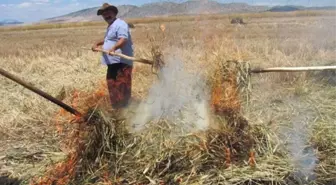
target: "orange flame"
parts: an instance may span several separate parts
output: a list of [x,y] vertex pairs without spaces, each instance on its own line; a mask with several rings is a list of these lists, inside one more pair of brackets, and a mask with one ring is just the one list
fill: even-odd
[[[55,123],[56,130],[58,134],[62,134],[66,129],[66,124],[61,122],[66,119],[68,123],[77,123],[75,128],[67,132],[68,137],[64,137],[63,141],[64,145],[64,151],[69,153],[65,161],[58,163],[50,168],[44,176],[39,178],[38,180],[35,179],[29,184],[34,185],[65,185],[69,184],[76,174],[76,167],[80,159],[80,154],[83,149],[84,145],[85,129],[85,125],[80,124],[82,120],[82,116],[72,116],[66,113],[64,109],[60,109],[56,114],[54,119]],[[71,105],[75,107],[79,110],[83,112],[87,112],[90,107],[94,107],[105,94],[104,89],[107,89],[105,84],[105,88],[102,82],[96,92],[90,94],[88,93],[80,93],[76,90],[74,90],[73,95],[71,102]],[[81,101],[78,100],[81,96]]]
[[[60,109],[54,118],[56,130],[58,134],[64,134],[65,130],[68,137],[64,137],[63,141],[64,145],[64,151],[69,153],[66,160],[55,165],[51,166],[50,170],[42,177],[37,180],[34,179],[31,183],[31,185],[64,185],[69,184],[76,174],[76,167],[80,159],[80,155],[82,150],[85,145],[84,140],[86,133],[86,124],[81,124],[83,120],[81,116],[74,116],[67,114],[64,109]],[[89,93],[79,92],[76,88],[72,94],[71,105],[81,112],[88,112],[89,109],[99,104],[100,100],[106,96],[107,85],[111,85],[103,81],[102,81],[94,93]],[[113,101],[121,101],[126,98],[124,97],[130,90],[131,84],[131,80],[130,76],[133,68],[127,68],[118,76],[118,80],[113,82],[113,86],[118,87],[114,89],[112,94],[115,95]],[[108,172],[103,175],[104,184],[111,185],[112,183],[109,178]],[[61,122],[66,119],[68,123],[76,123],[74,129],[70,130],[66,128],[67,124]]]
[[212,89],[211,104],[211,105],[213,109],[216,113],[225,113],[238,112],[240,109],[240,103],[238,95],[237,84],[234,74],[229,74],[227,79],[221,79],[215,83]]
[[230,148],[225,148],[225,163],[226,167],[229,167],[231,164],[231,153]]
[[250,153],[248,162],[251,167],[255,167],[256,165],[255,153],[256,152],[252,151]]
[[44,177],[39,179],[38,182],[32,182],[31,185],[52,185],[50,184],[57,185],[65,185],[69,184],[70,180],[75,174],[75,168],[77,161],[77,157],[76,153],[71,153],[68,157],[66,161],[59,163],[54,166],[53,170],[49,172],[47,176]]
[[110,180],[110,176],[108,171],[106,171],[103,175],[103,184],[106,185],[112,185],[113,184]]
[[73,107],[77,107],[78,103],[79,93],[75,88],[72,98],[72,105]]
[[105,96],[106,96],[106,84],[104,82],[100,82],[100,85],[97,90],[94,94],[95,98],[101,98]]

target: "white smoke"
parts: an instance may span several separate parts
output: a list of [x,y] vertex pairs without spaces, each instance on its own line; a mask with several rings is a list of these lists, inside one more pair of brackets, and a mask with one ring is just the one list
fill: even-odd
[[315,155],[314,149],[308,144],[309,136],[308,130],[305,126],[307,122],[305,122],[301,120],[302,121],[293,122],[293,129],[289,132],[288,133],[289,139],[289,143],[288,147],[290,154],[291,159],[296,169],[300,170],[299,171],[296,175],[298,178],[311,179],[314,177],[314,171],[317,164],[318,159]]
[[295,178],[306,181],[315,179],[315,175],[314,171],[318,163],[318,159],[315,153],[314,149],[309,143],[311,133],[310,127],[313,122],[314,115],[313,111],[309,109],[309,105],[295,98],[289,98],[290,101],[286,102],[289,104],[296,110],[300,110],[300,112],[296,113],[291,120],[291,125],[289,129],[283,129],[282,132],[283,136],[287,138],[287,147],[289,154],[290,159],[296,170]]
[[158,81],[151,88],[148,97],[141,103],[136,112],[136,116],[132,120],[133,130],[137,132],[145,129],[148,122],[160,119],[168,120],[188,132],[200,130],[204,130],[208,128],[208,107],[207,103],[208,101],[205,90],[205,81],[200,75],[189,73],[185,70],[183,63],[179,57],[173,56],[175,57],[170,56],[166,60],[167,65],[162,70]]

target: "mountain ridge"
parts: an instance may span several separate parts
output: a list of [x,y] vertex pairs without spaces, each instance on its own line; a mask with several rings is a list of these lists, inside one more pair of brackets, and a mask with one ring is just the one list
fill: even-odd
[[[270,8],[266,6],[256,6],[250,5],[246,3],[221,3],[216,1],[206,0],[194,0],[180,3],[169,2],[167,1],[150,3],[144,4],[140,6],[130,5],[123,5],[117,6],[119,10],[118,17],[123,18],[135,18],[159,16],[184,15],[199,14],[231,13],[254,12],[266,11]],[[93,8],[88,8],[57,17],[54,17],[43,20],[40,22],[65,22],[88,21],[98,21],[102,20],[101,17],[97,16],[96,13],[99,7],[91,7]]]
[[23,24],[23,22],[13,19],[3,19],[5,20],[0,20],[0,26],[12,25]]
[[[216,1],[210,0],[190,0],[185,2],[179,3],[164,1],[151,3],[147,3],[140,6],[130,5],[123,5],[117,6],[119,10],[118,17],[123,18],[136,18],[149,17],[162,16],[183,15],[206,14],[233,13],[252,13],[270,11],[287,11],[310,10],[331,10],[336,8],[331,6],[321,7],[314,7],[294,6],[290,5],[284,6],[275,6],[273,7],[257,5],[250,5],[246,3],[221,3]],[[76,22],[99,21],[103,19],[95,14],[100,7],[92,7],[73,12],[65,15],[50,18],[40,21],[40,23],[49,23]]]

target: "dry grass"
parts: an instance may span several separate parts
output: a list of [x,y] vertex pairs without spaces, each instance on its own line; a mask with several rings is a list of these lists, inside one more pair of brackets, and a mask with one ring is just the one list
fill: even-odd
[[[104,182],[123,180],[147,183],[151,181],[181,181],[185,184],[215,184],[248,184],[270,182],[277,184],[294,182],[292,175],[297,169],[291,159],[287,132],[295,129],[299,123],[309,130],[305,133],[308,144],[314,149],[319,161],[315,170],[317,179],[311,184],[323,184],[333,181],[336,174],[335,167],[336,137],[333,131],[336,125],[335,94],[335,87],[314,79],[315,74],[298,73],[294,74],[263,74],[252,77],[252,92],[248,107],[245,101],[240,102],[240,111],[249,122],[251,127],[246,136],[252,136],[256,155],[256,164],[254,168],[248,165],[249,149],[236,149],[238,157],[229,168],[225,165],[227,153],[222,142],[236,137],[236,132],[230,130],[228,126],[186,136],[172,141],[162,133],[170,132],[165,121],[155,124],[142,135],[128,134],[122,126],[127,123],[118,121],[106,108],[106,103],[100,102],[103,107],[97,111],[98,118],[103,118],[100,123],[107,123],[84,128],[84,133],[92,133],[81,137],[87,143],[85,152],[93,155],[83,155],[87,161],[96,161],[97,163],[80,163],[85,171],[80,171],[81,179],[76,176],[74,183],[89,184],[88,179]],[[137,56],[150,58],[150,36],[165,41],[161,43],[166,56],[173,55],[179,56],[189,71],[205,75],[214,81],[218,79],[214,73],[222,62],[229,60],[237,60],[248,61],[252,67],[321,65],[335,62],[335,18],[331,16],[292,16],[288,14],[279,14],[278,18],[262,15],[248,15],[248,26],[230,25],[229,21],[215,20],[195,20],[167,22],[164,36],[160,31],[157,21],[137,26],[132,32]],[[81,50],[80,47],[89,47],[92,42],[103,36],[105,25],[98,25],[39,30],[3,30],[0,34],[0,61],[2,67],[66,102],[80,108],[84,102],[93,107],[95,101],[86,98],[90,92],[94,92],[104,83],[105,69],[100,63],[98,54]],[[62,161],[69,152],[69,145],[64,145],[63,138],[76,130],[76,125],[64,125],[70,118],[66,116],[54,116],[60,112],[57,107],[8,80],[3,78],[0,83],[4,87],[0,91],[1,104],[0,109],[0,140],[0,174],[22,178],[28,182],[32,176],[41,176],[51,164]],[[134,86],[133,95],[134,99],[141,100],[148,94],[148,90],[156,80],[156,76],[151,74],[151,68],[143,65],[136,65],[133,82]],[[213,115],[214,122],[220,125],[226,125],[224,119]],[[75,89],[83,99],[73,100]],[[106,134],[112,138],[104,141],[91,137],[107,138],[101,135]],[[61,135],[55,125],[64,127]],[[97,146],[103,147],[102,152],[97,152]],[[173,166],[166,169],[169,160]]]
[[[136,24],[165,23],[174,22],[196,21],[213,20],[224,20],[228,21],[236,17],[240,17],[245,19],[260,18],[280,18],[287,17],[285,18],[291,17],[295,18],[296,17],[310,17],[331,16],[335,16],[336,12],[334,11],[296,11],[294,12],[281,13],[273,12],[250,13],[240,14],[215,14],[193,15],[182,15],[162,17],[133,18],[127,19],[125,20],[129,23]],[[30,30],[53,29],[60,29],[78,27],[100,26],[104,26],[106,24],[102,21],[98,21],[96,22],[84,22],[62,23],[41,23],[30,25],[22,26],[6,27],[0,28],[0,32],[11,31],[26,31]]]

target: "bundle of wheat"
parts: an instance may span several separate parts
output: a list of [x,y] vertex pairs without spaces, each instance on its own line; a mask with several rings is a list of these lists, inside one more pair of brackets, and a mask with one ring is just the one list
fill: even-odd
[[[65,140],[66,146],[69,152],[67,159],[53,167],[41,178],[31,183],[35,185],[54,184],[60,185],[67,184],[215,184],[279,184],[320,183],[333,182],[330,174],[322,173],[318,180],[310,176],[306,177],[297,171],[286,155],[286,151],[279,149],[278,135],[266,125],[255,125],[248,122],[241,113],[241,94],[249,94],[249,68],[247,63],[231,61],[220,64],[209,78],[209,86],[212,90],[211,97],[212,127],[206,130],[189,133],[183,132],[180,125],[170,120],[162,119],[152,120],[147,123],[147,128],[139,132],[131,132],[127,120],[118,118],[119,111],[108,109],[104,93],[100,89],[93,95],[77,92],[75,98],[72,102],[77,102],[75,107],[82,112],[87,112],[88,118],[72,120],[73,124],[69,126],[66,122],[62,125],[64,133],[68,135]],[[326,166],[330,172],[334,173],[330,166]],[[132,116],[126,114],[126,118]],[[316,144],[322,146],[321,142]]]
[[[149,121],[147,129],[139,133],[131,133],[125,120],[116,119],[118,112],[114,110],[110,111],[105,107],[97,102],[104,102],[104,96],[93,96],[77,99],[77,108],[83,112],[88,112],[88,117],[85,121],[77,119],[77,126],[73,125],[70,127],[64,124],[64,130],[68,129],[69,136],[66,140],[69,156],[65,161],[53,167],[47,175],[32,184],[67,184],[71,183],[76,184],[94,183],[139,184],[156,184],[161,183],[166,184],[195,183],[200,181],[206,184],[218,182],[244,183],[256,178],[251,175],[256,169],[256,162],[255,153],[263,151],[254,146],[258,142],[264,146],[270,145],[268,140],[261,128],[255,127],[248,127],[247,122],[239,113],[240,106],[237,94],[237,84],[235,75],[232,71],[225,67],[230,73],[225,75],[233,77],[226,79],[224,88],[231,92],[218,92],[214,83],[212,103],[215,115],[214,124],[221,125],[215,129],[190,133],[180,133],[181,127],[170,120]],[[258,180],[271,182],[274,177],[267,177]],[[238,169],[245,169],[245,176],[241,175]],[[98,90],[96,94],[103,94]]]

